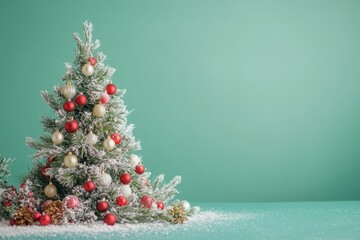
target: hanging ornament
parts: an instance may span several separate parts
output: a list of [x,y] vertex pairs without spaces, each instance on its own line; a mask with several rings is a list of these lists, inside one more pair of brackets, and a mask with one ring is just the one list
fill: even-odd
[[189,202],[184,200],[185,201],[180,201],[177,205],[177,207],[181,209],[186,212],[187,212],[189,211],[191,207],[190,208],[190,204]]
[[66,196],[63,200],[63,204],[65,207],[66,208],[70,209],[74,209],[78,207],[79,203],[79,200],[77,196],[71,195]]
[[106,113],[106,109],[104,105],[101,102],[99,103],[94,106],[93,113],[96,117],[103,117]]
[[117,205],[121,207],[127,205],[127,201],[128,202],[126,197],[122,196],[118,196],[116,199]]
[[65,111],[70,112],[74,111],[76,106],[75,107],[75,103],[70,100],[72,99],[68,99],[63,105],[63,107]]
[[103,171],[98,179],[97,184],[102,187],[106,187],[106,188],[110,186],[112,182],[111,176],[108,174],[104,172]]
[[45,214],[41,215],[41,216],[39,220],[40,224],[43,226],[49,225],[51,223],[51,219],[50,215],[46,214]]
[[134,154],[130,154],[132,155],[129,155],[129,159],[131,163],[134,167],[139,164],[140,164],[141,160],[141,159],[138,155]]
[[78,122],[72,118],[70,120],[65,123],[65,130],[69,133],[73,133],[77,132],[77,131],[79,127]]
[[89,56],[88,61],[92,66],[95,66],[97,62],[97,59],[94,57],[90,57]]
[[139,174],[140,175],[144,173],[145,169],[145,167],[143,165],[139,164],[135,167],[135,172]]
[[106,92],[110,95],[111,95],[115,94],[117,89],[115,85],[111,83],[107,85],[106,88]]
[[111,213],[107,213],[104,218],[104,223],[106,223],[108,225],[115,225],[115,224],[117,220],[115,215]]
[[109,206],[108,202],[104,199],[100,201],[99,201],[96,206],[96,209],[100,212],[102,213],[107,211],[109,207]]
[[56,130],[52,135],[52,140],[54,144],[58,145],[62,143],[64,139],[64,135],[58,130]]
[[129,198],[129,196],[130,196],[132,192],[130,186],[131,185],[127,185],[121,184],[119,188],[119,194],[125,196],[123,197]]
[[91,179],[88,179],[84,184],[83,186],[85,191],[90,192],[91,192],[95,189],[95,185],[94,182],[91,181]]
[[115,144],[114,140],[109,137],[103,142],[103,146],[105,150],[106,151],[110,151],[114,149],[115,148]]
[[123,184],[129,184],[131,181],[131,175],[126,172],[120,175],[120,182]]
[[70,168],[75,168],[78,163],[78,160],[76,156],[71,153],[73,152],[69,152],[64,158],[64,163],[65,167]]
[[120,134],[116,132],[117,133],[114,133],[110,136],[113,141],[114,139],[115,144],[117,144],[117,145],[121,143],[122,139]]
[[46,170],[50,167],[46,166],[43,166],[40,170],[41,175],[45,178],[49,178],[50,177],[46,174]]
[[81,92],[75,99],[76,104],[80,106],[82,106],[86,105],[87,101],[87,97]]
[[153,199],[150,197],[146,195],[145,195],[141,198],[141,202],[143,206],[147,208],[151,208],[151,207],[153,203]]
[[35,211],[33,215],[33,219],[35,222],[40,220],[41,214],[39,211]]
[[72,83],[71,82],[67,82],[67,84],[61,87],[61,92],[63,96],[67,99],[72,99],[76,94],[76,87],[72,85]]
[[88,144],[93,146],[94,145],[98,142],[98,138],[91,130],[85,137],[86,144],[87,142]]
[[55,196],[56,196],[57,192],[57,187],[56,189],[55,185],[51,184],[53,183],[51,182],[44,188],[44,192],[47,197],[51,198]]
[[102,104],[106,104],[109,103],[110,99],[110,96],[105,92],[103,93],[102,94],[100,99],[102,103]]
[[87,63],[83,65],[82,68],[82,73],[86,76],[91,76],[94,72],[94,67],[89,63]]
[[162,201],[158,201],[157,204],[157,208],[163,210],[165,207],[163,202]]

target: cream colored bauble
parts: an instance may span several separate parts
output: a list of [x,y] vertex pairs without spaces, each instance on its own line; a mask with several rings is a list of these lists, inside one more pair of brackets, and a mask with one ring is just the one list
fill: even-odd
[[130,154],[132,155],[129,155],[129,159],[132,165],[135,166],[141,163],[141,159],[138,155],[134,154]]
[[62,85],[61,91],[62,95],[67,99],[72,99],[76,94],[76,90],[75,86],[73,86],[71,82],[67,82],[67,84],[63,86]]
[[76,156],[71,153],[73,152],[69,152],[64,158],[64,163],[65,167],[70,168],[75,168],[78,162],[78,160]]
[[44,192],[46,196],[50,198],[55,197],[57,193],[57,189],[55,185],[51,184],[53,183],[51,182],[44,188]]
[[114,140],[109,137],[103,142],[104,149],[107,151],[110,151],[114,149],[115,148],[115,144]]
[[56,130],[52,135],[52,139],[53,143],[57,145],[62,143],[64,139],[64,135],[58,130]]
[[93,114],[97,117],[102,117],[106,114],[106,110],[105,106],[101,103],[99,103],[95,105],[93,110]]
[[123,195],[124,197],[128,198],[132,192],[130,187],[128,183],[127,185],[121,184],[120,188],[119,189],[119,195]]
[[112,181],[111,176],[108,174],[104,172],[97,178],[97,184],[102,187],[109,187],[111,185]]
[[83,65],[82,68],[82,73],[86,76],[91,76],[94,72],[94,67],[89,63],[87,63]]
[[91,130],[85,137],[86,144],[87,142],[90,145],[94,145],[98,142],[98,138]]
[[177,206],[183,210],[183,211],[187,212],[189,211],[191,207],[190,208],[190,204],[189,202],[184,200],[185,201],[181,201],[180,204],[179,202]]

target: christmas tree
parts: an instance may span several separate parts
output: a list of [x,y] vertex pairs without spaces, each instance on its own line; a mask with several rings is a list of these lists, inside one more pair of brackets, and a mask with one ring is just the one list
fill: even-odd
[[126,90],[117,89],[111,78],[116,70],[104,64],[106,57],[102,52],[94,52],[100,47],[100,41],[92,39],[92,24],[85,21],[84,26],[84,42],[77,33],[73,34],[77,44],[76,58],[73,64],[66,63],[66,72],[63,78],[64,84],[56,85],[52,94],[46,91],[41,92],[43,99],[55,112],[55,117],[42,117],[41,121],[46,134],[35,140],[31,138],[26,139],[27,145],[36,150],[33,156],[33,167],[21,186],[22,192],[31,197],[30,203],[21,204],[11,203],[10,199],[6,198],[9,203],[16,207],[9,214],[11,224],[24,225],[30,225],[39,220],[41,225],[55,224],[84,223],[103,221],[107,224],[160,221],[174,223],[181,223],[186,220],[188,216],[197,212],[199,208],[191,208],[187,201],[178,201],[170,202],[178,192],[175,188],[181,181],[179,175],[165,185],[163,174],[149,181],[150,173],[146,171],[141,159],[135,152],[140,150],[140,144],[134,137],[132,133],[134,125],[127,123],[127,117],[129,113],[122,98]]

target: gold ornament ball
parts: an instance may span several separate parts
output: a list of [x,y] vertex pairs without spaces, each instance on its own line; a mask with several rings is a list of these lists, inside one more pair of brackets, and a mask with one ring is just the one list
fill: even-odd
[[57,189],[55,185],[54,186],[51,182],[44,188],[44,192],[46,196],[50,198],[55,197],[57,193]]
[[64,159],[64,163],[65,167],[70,168],[75,168],[78,162],[78,160],[76,156],[71,153],[73,152],[69,152],[65,157]]
[[90,76],[94,73],[94,69],[92,65],[89,63],[87,63],[83,65],[82,68],[82,73],[86,76]]
[[56,130],[52,135],[52,139],[53,143],[57,145],[62,143],[64,139],[64,135],[58,130]]
[[90,145],[95,145],[98,141],[98,137],[91,131],[85,136],[85,141]]
[[106,113],[106,109],[104,105],[100,103],[99,103],[95,105],[93,110],[93,114],[97,117],[103,117]]
[[67,99],[72,99],[76,94],[76,90],[75,86],[73,86],[71,82],[68,82],[66,85],[62,86],[61,91],[62,95]]
[[110,151],[114,149],[115,148],[115,144],[114,140],[109,137],[103,142],[104,149],[107,151]]

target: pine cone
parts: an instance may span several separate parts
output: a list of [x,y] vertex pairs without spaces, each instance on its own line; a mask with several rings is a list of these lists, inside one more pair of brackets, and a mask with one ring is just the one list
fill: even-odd
[[168,212],[172,218],[170,221],[172,223],[176,224],[183,223],[187,220],[186,213],[183,209],[179,208],[174,206],[171,210],[168,211]]
[[16,225],[21,226],[32,225],[33,221],[33,211],[30,207],[26,206],[20,208],[18,208],[15,213],[14,219],[16,223]]
[[63,217],[63,205],[61,201],[60,200],[56,200],[46,205],[44,211],[46,214],[50,215],[52,223],[53,224],[59,224],[60,221]]

